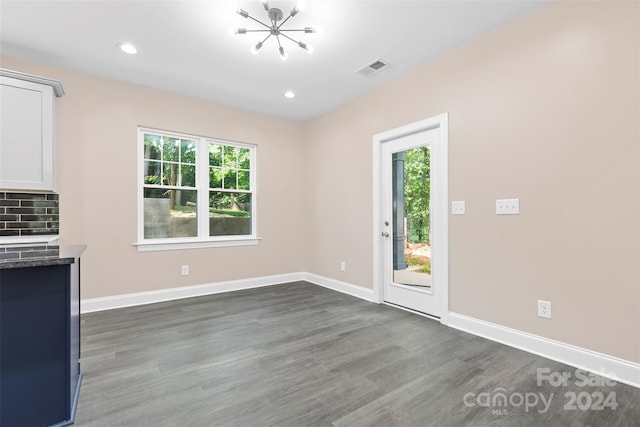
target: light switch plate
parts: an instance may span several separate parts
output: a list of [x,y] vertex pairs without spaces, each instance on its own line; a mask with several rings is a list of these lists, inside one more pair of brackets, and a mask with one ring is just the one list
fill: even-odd
[[519,199],[500,199],[496,200],[496,215],[508,215],[519,214]]
[[452,201],[452,215],[462,215],[466,213],[465,201]]

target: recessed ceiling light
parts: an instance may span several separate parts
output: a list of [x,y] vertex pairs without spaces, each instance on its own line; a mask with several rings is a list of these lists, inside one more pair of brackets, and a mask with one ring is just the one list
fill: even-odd
[[288,91],[284,93],[284,96],[287,98],[291,99],[295,97],[296,96],[294,92],[290,91]]
[[137,53],[137,49],[133,44],[129,43],[121,43],[119,46],[122,51],[128,54],[130,54],[132,55]]

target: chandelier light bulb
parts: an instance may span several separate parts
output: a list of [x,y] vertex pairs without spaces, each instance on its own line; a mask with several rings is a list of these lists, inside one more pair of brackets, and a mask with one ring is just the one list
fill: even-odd
[[290,13],[291,17],[295,16],[296,15],[300,12],[304,10],[306,7],[306,3],[303,1],[298,1],[295,6],[291,11]]
[[299,47],[300,47],[306,51],[309,54],[313,53],[314,50],[312,46],[302,42],[298,42]]
[[257,54],[259,49],[263,46],[263,44],[262,42],[258,42],[255,46],[252,47],[251,52],[255,54]]
[[268,0],[261,0],[261,2],[265,10],[268,11],[269,9],[269,7]]
[[280,47],[279,50],[281,58],[284,62],[287,59],[287,55],[283,47]]

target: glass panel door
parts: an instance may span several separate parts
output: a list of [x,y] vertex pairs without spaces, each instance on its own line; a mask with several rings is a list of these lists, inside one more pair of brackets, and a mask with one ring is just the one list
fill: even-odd
[[393,230],[393,283],[421,288],[426,291],[431,291],[430,204],[430,148],[427,144],[420,147],[410,149],[392,154]]
[[382,234],[384,253],[383,301],[438,317],[441,310],[440,296],[437,284],[437,271],[432,272],[431,263],[432,256],[431,247],[432,225],[432,207],[436,207],[432,200],[439,200],[432,191],[437,174],[431,159],[440,137],[440,128],[435,128],[411,134],[383,143],[381,154],[382,165],[384,226]]

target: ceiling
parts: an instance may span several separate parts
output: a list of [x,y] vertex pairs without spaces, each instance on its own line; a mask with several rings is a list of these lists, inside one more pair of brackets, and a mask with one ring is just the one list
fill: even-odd
[[[285,24],[282,28],[320,27],[322,31],[314,34],[293,33],[296,38],[314,46],[311,56],[290,41],[282,41],[289,57],[285,62],[280,59],[275,40],[269,39],[255,56],[249,49],[261,39],[262,34],[232,35],[228,30],[233,27],[259,28],[258,24],[233,13],[232,3],[262,20],[267,16],[259,0],[233,2],[222,0],[199,1],[49,0],[0,0],[0,54],[58,66],[131,83],[151,87],[291,120],[306,121],[318,116],[540,7],[548,1],[430,0],[307,0],[305,9]],[[356,74],[357,70],[379,58],[390,64],[369,78]],[[285,17],[295,4],[294,0],[272,0],[269,5],[283,9]],[[132,42],[138,49],[138,55],[127,55],[117,47],[123,42]],[[287,99],[283,95],[288,89],[296,93],[295,99]]]

